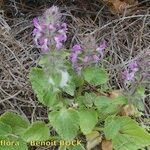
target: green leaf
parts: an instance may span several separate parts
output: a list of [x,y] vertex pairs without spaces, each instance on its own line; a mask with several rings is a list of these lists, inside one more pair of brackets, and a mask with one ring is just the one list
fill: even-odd
[[107,116],[111,114],[115,114],[119,112],[120,110],[120,106],[121,106],[127,103],[126,97],[125,99],[123,96],[119,96],[119,97],[113,100],[108,97],[104,96],[99,96],[95,99],[95,103],[94,103],[98,110],[101,115],[100,117],[102,118],[102,119],[107,117]]
[[71,80],[70,81],[66,87],[64,87],[63,91],[72,96],[74,96],[75,91],[76,87],[74,82]]
[[12,133],[12,129],[11,126],[6,124],[2,122],[0,122],[0,135],[7,136]]
[[79,120],[81,130],[85,135],[90,133],[93,129],[97,123],[98,121],[98,115],[96,111],[91,109],[88,109],[84,110],[78,110],[79,117],[80,121]]
[[85,93],[84,97],[83,102],[86,107],[92,107],[94,103],[96,97],[97,97],[95,93]]
[[11,129],[8,127],[8,130],[11,130],[12,129],[12,133],[16,134],[17,135],[21,135],[24,131],[24,130],[28,128],[29,124],[29,121],[17,114],[12,112],[8,112],[4,113],[2,116],[1,114],[0,121],[1,122],[2,122],[8,126],[10,126],[11,128]]
[[76,98],[76,102],[81,106],[79,107],[84,107],[82,106],[86,107],[84,106],[88,107],[92,107],[94,103],[96,97],[97,97],[95,93],[88,93],[86,92],[84,96],[79,96]]
[[58,150],[66,150],[66,146],[61,145],[61,147],[60,145]]
[[[68,71],[71,76],[72,79],[71,79],[73,83],[74,83],[76,87],[80,87],[81,86],[84,84],[84,80],[82,76],[78,76],[76,72],[75,73],[74,69],[67,69],[70,71]],[[72,65],[69,65],[68,68],[72,68]]]
[[87,67],[89,68],[85,68],[83,71],[83,75],[85,80],[90,83],[94,78],[95,74],[94,76],[95,69],[91,67]]
[[51,79],[53,80],[55,87],[59,87],[62,77],[60,72],[54,72],[56,73],[52,74]]
[[5,137],[0,137],[1,145],[0,146],[0,150],[28,150],[28,148],[26,143],[20,139],[14,137],[6,138],[7,137],[3,138]]
[[58,95],[57,94],[50,91],[46,91],[43,96],[44,104],[45,102],[46,106],[52,107],[54,109],[60,108],[64,105],[63,104],[62,102],[58,100]]
[[45,55],[41,56],[39,62],[37,63],[41,66],[46,66],[49,61],[49,55]]
[[105,128],[104,129],[105,135],[107,138],[108,139],[112,139],[116,136],[117,136],[118,133],[120,129],[120,124],[116,124],[115,120],[114,119],[115,116],[110,118],[108,117],[110,119],[106,119],[105,122]]
[[[104,132],[106,136],[107,139],[111,139],[113,143],[113,146],[115,150],[137,150],[146,146],[150,145],[150,134],[145,130],[141,127],[139,126],[137,122],[133,120],[129,117],[123,116],[122,117],[118,116],[108,117],[105,122]],[[118,127],[118,128],[116,127],[117,125]],[[113,132],[113,137],[112,135]]]
[[66,149],[69,150],[85,150],[85,148],[81,145],[76,145],[74,146],[70,146]]
[[43,141],[48,140],[50,136],[50,132],[48,127],[44,122],[38,121],[39,122],[35,122],[23,133],[22,137],[26,142],[35,141]]
[[145,87],[140,85],[139,87],[138,85],[137,92],[141,97],[143,97],[145,96]]
[[49,83],[49,79],[48,76],[46,76],[43,70],[39,68],[32,68],[29,75],[29,78],[31,82],[33,90],[34,90],[37,95],[39,101],[43,104],[49,107],[52,107],[58,104],[59,102],[56,97],[57,95],[57,94],[52,87],[52,85],[53,84]]
[[74,138],[76,136],[79,129],[79,119],[78,114],[75,110],[71,109],[64,109],[64,108],[59,111],[54,111],[49,114],[49,118],[50,122],[54,128],[55,128],[58,134],[60,135],[62,139],[66,140],[70,140]]
[[96,85],[98,85],[106,83],[108,80],[108,76],[105,70],[101,68],[97,67],[92,68],[94,67],[90,67],[83,69],[82,75],[83,74],[85,80],[90,83]]

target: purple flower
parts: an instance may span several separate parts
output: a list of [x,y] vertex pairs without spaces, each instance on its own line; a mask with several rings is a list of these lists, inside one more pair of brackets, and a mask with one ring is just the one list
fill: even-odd
[[83,45],[77,44],[76,44],[72,47],[72,51],[70,56],[70,60],[75,71],[79,74],[82,68],[92,64],[92,65],[98,63],[103,56],[103,51],[106,47],[106,43],[104,41],[103,44],[103,48],[101,44],[98,48],[100,49],[96,49],[96,46],[93,46],[93,50],[91,46],[94,43],[92,43],[88,49],[88,44],[84,44],[83,42]]
[[59,11],[58,7],[53,5],[53,6],[48,9],[47,11],[50,11],[53,15],[58,13]]
[[42,27],[39,23],[39,19],[38,18],[34,18],[33,21],[33,23],[36,29],[39,29],[37,30],[42,31]]
[[62,29],[66,32],[68,30],[67,25],[66,23],[62,23],[61,25]]
[[54,39],[56,43],[56,47],[58,50],[61,49],[63,45],[62,42],[64,42],[68,39],[67,38],[66,34],[60,34],[56,36],[55,35]]
[[43,52],[48,52],[49,51],[48,44],[48,39],[44,39],[43,42],[40,47]]
[[135,72],[138,71],[138,66],[137,61],[134,61],[130,63],[129,66],[130,70]]
[[61,42],[65,42],[67,40],[67,36],[64,34],[60,34],[54,37],[54,38],[56,42],[57,43]]
[[135,80],[136,72],[139,70],[138,67],[137,61],[132,61],[128,66],[126,71],[123,72],[123,78],[127,81],[134,81]]
[[128,71],[124,71],[123,73],[123,77],[125,80],[126,81],[134,81],[135,79],[135,72],[131,72],[129,73]]
[[105,48],[106,50],[107,44],[106,46],[106,41],[104,40],[105,41],[101,42],[96,50],[99,52],[102,52]]
[[93,61],[97,63],[100,59],[96,54],[94,55],[93,56]]
[[85,56],[83,60],[84,63],[88,63],[91,59],[91,57],[89,56]]
[[81,48],[80,44],[75,44],[72,48],[73,51],[76,52],[81,52],[82,48]]
[[80,75],[81,74],[82,66],[81,66],[78,64],[77,63],[74,67],[74,68],[78,75]]
[[56,47],[59,51],[63,46],[63,44],[61,42],[57,42],[56,45]]
[[73,64],[77,62],[77,53],[71,53],[70,58],[70,59]]
[[54,25],[50,23],[48,26],[49,29],[52,30],[56,30],[55,26]]
[[59,50],[60,49],[63,47],[63,43],[67,40],[67,34],[66,36],[67,28],[67,24],[65,23],[60,22],[61,13],[59,12],[58,7],[54,6],[52,6],[52,7],[46,10],[44,14],[40,17],[39,18],[35,18],[33,19],[33,23],[35,28],[33,31],[34,40],[37,47],[42,48],[40,49],[44,52],[50,51],[48,50],[53,49],[55,48]]

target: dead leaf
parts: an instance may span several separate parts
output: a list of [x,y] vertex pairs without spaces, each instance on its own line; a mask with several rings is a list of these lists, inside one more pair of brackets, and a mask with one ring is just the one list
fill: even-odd
[[110,140],[103,140],[102,143],[102,150],[113,150],[113,148],[112,141]]
[[117,97],[122,95],[122,92],[119,90],[115,90],[109,93],[109,98],[113,99],[117,98]]
[[113,14],[114,13],[122,13],[125,9],[135,5],[139,2],[136,0],[102,0],[107,3],[107,4],[110,8]]
[[121,107],[119,114],[119,115],[124,116],[133,116],[136,112],[136,110],[134,106],[132,105],[128,105]]
[[92,131],[90,134],[86,135],[87,144],[86,147],[87,150],[90,150],[95,147],[99,144],[101,143],[102,139],[102,138],[99,132],[97,131]]

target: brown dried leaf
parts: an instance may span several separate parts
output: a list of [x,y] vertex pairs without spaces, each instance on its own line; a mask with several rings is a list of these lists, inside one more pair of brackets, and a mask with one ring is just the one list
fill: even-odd
[[115,90],[109,93],[109,98],[113,99],[117,98],[117,97],[122,95],[122,92],[119,90]]
[[119,115],[124,116],[130,116],[134,115],[136,111],[134,106],[132,105],[125,105],[127,106],[123,106],[120,110]]
[[108,140],[103,140],[102,143],[102,150],[113,150],[113,148],[112,141]]
[[137,0],[104,0],[104,3],[105,1],[108,5],[109,6],[110,6],[111,11],[114,13],[121,13],[127,8],[137,4],[138,3]]
[[95,147],[99,144],[101,143],[102,139],[102,138],[99,132],[95,131],[93,131],[93,132],[87,135],[86,136],[87,144],[86,149],[89,150],[90,150]]

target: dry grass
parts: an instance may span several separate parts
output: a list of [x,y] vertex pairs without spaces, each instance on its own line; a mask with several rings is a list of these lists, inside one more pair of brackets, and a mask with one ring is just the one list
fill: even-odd
[[[89,33],[95,35],[96,35],[98,41],[104,38],[108,43],[108,50],[106,53],[106,59],[104,59],[103,65],[107,68],[110,76],[109,86],[117,88],[126,88],[119,75],[122,69],[132,60],[138,57],[142,57],[146,52],[150,51],[150,8],[146,6],[147,4],[141,6],[137,9],[130,11],[125,10],[124,14],[118,15],[113,15],[104,4],[97,1],[93,2],[89,5],[89,0],[87,4],[76,2],[73,4],[69,2],[55,1],[55,3],[58,3],[63,11],[66,19],[69,25],[69,41],[67,44],[68,48],[74,41],[80,41],[81,37]],[[39,6],[40,9],[31,10],[31,6],[24,5],[18,2],[14,3],[11,2],[6,4],[0,12],[0,109],[0,114],[1,114],[9,110],[16,112],[18,112],[32,121],[34,120],[47,118],[47,109],[40,105],[37,101],[27,77],[30,67],[34,66],[39,56],[39,52],[32,40],[32,31],[33,27],[32,22],[32,18],[40,13],[45,6],[46,3]],[[149,82],[147,88],[148,92],[147,97],[143,102],[145,103],[145,114],[147,118],[149,118],[150,112],[150,91]],[[8,12],[9,8],[13,8],[13,12]]]

